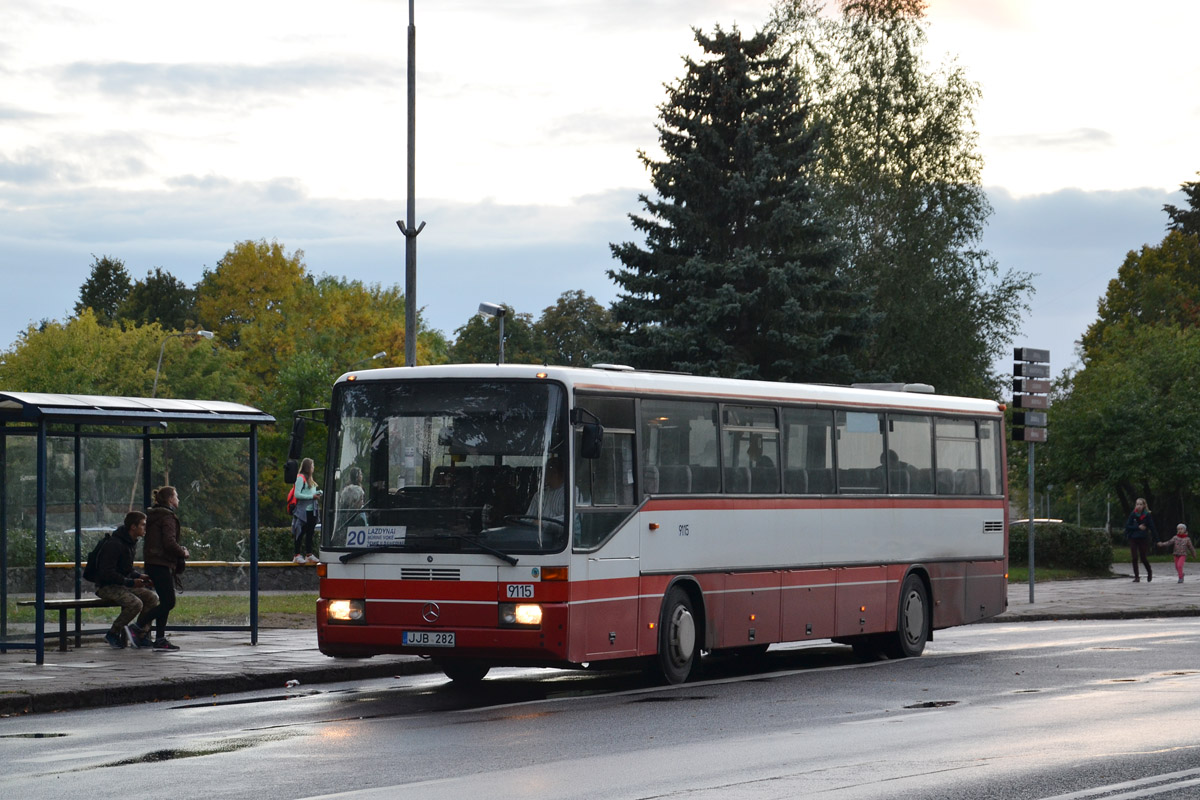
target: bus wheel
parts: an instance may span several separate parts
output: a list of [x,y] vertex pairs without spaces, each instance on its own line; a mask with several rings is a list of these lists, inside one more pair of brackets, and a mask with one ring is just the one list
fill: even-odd
[[462,684],[478,683],[486,676],[490,669],[487,664],[466,660],[446,660],[438,662],[438,666],[451,681]]
[[684,683],[692,673],[698,655],[697,640],[697,628],[691,598],[678,586],[668,592],[663,605],[659,629],[658,654],[658,666],[663,678],[670,684]]
[[900,597],[896,632],[888,636],[884,652],[891,659],[920,656],[923,651],[929,635],[928,596],[923,582],[918,576],[910,574],[903,583]]

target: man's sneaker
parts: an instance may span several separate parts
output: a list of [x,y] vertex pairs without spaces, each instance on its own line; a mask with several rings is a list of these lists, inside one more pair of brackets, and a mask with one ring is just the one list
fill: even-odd
[[151,648],[156,651],[177,651],[181,648],[171,643],[167,638],[161,638],[154,641]]
[[293,564],[303,565],[307,563],[305,557],[299,554],[296,554],[293,559]]
[[125,626],[129,642],[136,648],[148,648],[152,645],[148,632],[142,632],[135,622]]
[[110,630],[105,636],[105,641],[112,647],[116,649],[124,649],[126,646],[124,639],[119,633]]
[[308,554],[305,559],[305,563],[309,565],[316,565],[321,563],[319,558],[312,554]]

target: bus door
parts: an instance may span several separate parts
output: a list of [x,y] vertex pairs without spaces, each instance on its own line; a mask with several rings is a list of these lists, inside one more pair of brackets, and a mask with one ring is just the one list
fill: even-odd
[[639,532],[635,524],[633,400],[621,398],[581,398],[578,404],[600,419],[604,429],[599,458],[583,458],[580,434],[576,432],[574,472],[577,508],[574,520],[572,564],[582,567],[582,575],[572,575],[572,661],[583,661],[635,656],[637,648],[640,560]]

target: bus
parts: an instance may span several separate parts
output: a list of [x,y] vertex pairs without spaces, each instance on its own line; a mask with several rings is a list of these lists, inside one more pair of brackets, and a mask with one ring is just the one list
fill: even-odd
[[337,379],[329,410],[317,626],[320,651],[335,658],[407,653],[431,658],[453,681],[480,681],[493,666],[593,667],[647,666],[671,684],[690,678],[703,652],[759,654],[772,644],[827,640],[850,645],[859,657],[918,657],[935,630],[983,620],[1007,609],[1007,498],[1002,406],[994,401],[936,395],[929,386],[830,386],[699,377],[609,365],[586,368],[504,364],[422,366],[350,372]]

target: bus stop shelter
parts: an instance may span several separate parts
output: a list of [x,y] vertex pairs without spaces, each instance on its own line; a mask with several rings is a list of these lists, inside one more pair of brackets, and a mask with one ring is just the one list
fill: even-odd
[[[230,402],[163,398],[144,398],[0,391],[0,611],[0,651],[35,649],[37,665],[43,664],[45,649],[46,558],[48,463],[48,437],[74,439],[75,598],[82,597],[81,441],[91,437],[134,439],[141,442],[143,507],[151,505],[152,442],[173,439],[247,439],[248,447],[250,570],[249,578],[250,626],[233,628],[250,632],[252,645],[258,642],[258,425],[275,423],[274,417],[251,407]],[[36,437],[36,497],[35,624],[33,642],[8,639],[8,519],[9,475],[8,442],[11,437]],[[171,424],[186,424],[192,432],[171,433]],[[74,625],[78,633],[81,622],[77,611]]]

